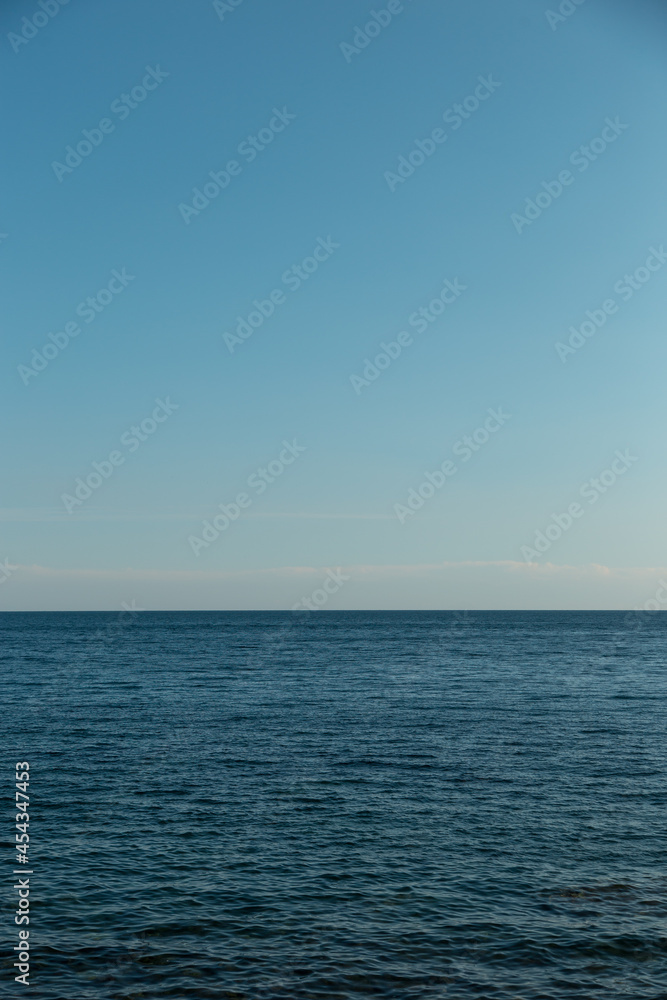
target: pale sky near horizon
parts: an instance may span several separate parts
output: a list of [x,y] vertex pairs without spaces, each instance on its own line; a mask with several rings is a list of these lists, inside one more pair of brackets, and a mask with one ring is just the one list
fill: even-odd
[[0,11],[6,159],[0,229],[4,299],[2,395],[4,435],[0,544],[0,611],[117,608],[289,608],[341,572],[348,580],[328,586],[323,608],[632,608],[666,594],[664,397],[667,216],[664,188],[667,11],[654,0],[468,1],[209,2],[9,0]]

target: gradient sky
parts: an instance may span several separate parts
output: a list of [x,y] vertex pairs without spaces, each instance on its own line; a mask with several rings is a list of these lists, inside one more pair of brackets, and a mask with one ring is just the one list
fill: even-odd
[[[4,300],[2,558],[13,568],[0,587],[0,610],[117,608],[126,601],[148,608],[288,608],[320,585],[328,568],[342,567],[349,580],[327,599],[326,608],[634,607],[653,597],[665,568],[665,408],[667,254],[630,296],[624,281],[667,243],[665,98],[667,21],[662,5],[644,0],[587,0],[561,21],[545,16],[559,6],[530,0],[408,0],[358,53],[346,46],[386,3],[243,0],[234,7],[209,2],[72,0],[35,30],[25,21],[43,8],[26,0],[2,6],[5,169],[0,230]],[[350,378],[404,330],[414,338],[377,378],[356,392]],[[275,289],[283,290],[273,314],[231,353],[224,337]],[[417,512],[397,517],[411,490],[449,458],[457,470]],[[217,539],[196,552],[191,539],[242,491],[251,502]],[[597,332],[563,360],[555,347],[610,298],[616,308]],[[63,498],[116,450],[124,461],[70,514]],[[179,208],[232,159],[241,167],[197,216]],[[421,333],[408,319],[438,295],[446,279],[466,289]],[[247,479],[280,455],[285,440],[306,449],[260,494]],[[526,547],[574,502],[583,513],[528,565]],[[531,224],[512,223],[534,197],[568,168],[572,179]],[[446,137],[402,183],[391,179],[399,163],[437,128]],[[56,166],[105,117],[114,126],[69,173]],[[500,408],[510,416],[466,462],[462,440]],[[617,450],[633,459],[593,504],[580,489],[612,466]],[[91,323],[83,301],[109,286],[113,270],[132,276]],[[25,370],[68,322],[81,331],[33,376]],[[178,407],[141,443],[125,432],[152,416],[158,398]],[[330,241],[338,245],[300,285],[285,273]],[[480,77],[493,80],[493,92],[464,120],[446,112],[475,93]],[[253,159],[243,140],[282,120],[289,121]],[[604,134],[614,138],[586,166],[577,150]],[[123,102],[153,69],[145,101]]]

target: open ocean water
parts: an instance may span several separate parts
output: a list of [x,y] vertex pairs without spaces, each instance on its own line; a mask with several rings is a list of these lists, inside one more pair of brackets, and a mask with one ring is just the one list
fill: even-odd
[[35,1000],[156,1000],[163,997],[250,1000],[348,998],[542,1000],[637,1000],[667,998],[667,674],[667,615],[617,612],[515,612],[167,613],[0,614],[5,776],[5,957],[16,943],[13,839],[14,762],[30,761],[31,987],[16,984],[6,957],[0,995]]

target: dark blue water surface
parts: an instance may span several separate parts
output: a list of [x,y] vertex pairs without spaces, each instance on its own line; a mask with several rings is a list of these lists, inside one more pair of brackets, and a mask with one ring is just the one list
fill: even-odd
[[[13,840],[13,762],[29,760],[31,767],[31,988],[16,985],[7,958],[1,996],[78,1000],[161,998],[429,998],[654,1000],[667,997],[667,746],[666,615],[611,613],[307,613],[138,613],[8,614],[0,615],[7,840]],[[13,890],[6,889],[3,926],[10,948],[15,942]],[[6,847],[6,886],[12,885],[13,853]]]

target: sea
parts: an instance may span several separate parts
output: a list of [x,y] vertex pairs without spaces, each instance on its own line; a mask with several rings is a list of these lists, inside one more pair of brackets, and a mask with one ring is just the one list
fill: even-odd
[[[667,614],[640,612],[127,612],[120,613],[3,613],[0,617],[4,818],[3,968],[0,996],[36,1000],[297,1000],[370,998],[404,1000],[656,1000],[667,997]],[[29,871],[30,986],[14,981],[16,872]],[[14,856],[15,763],[29,763],[29,863],[19,865]]]

